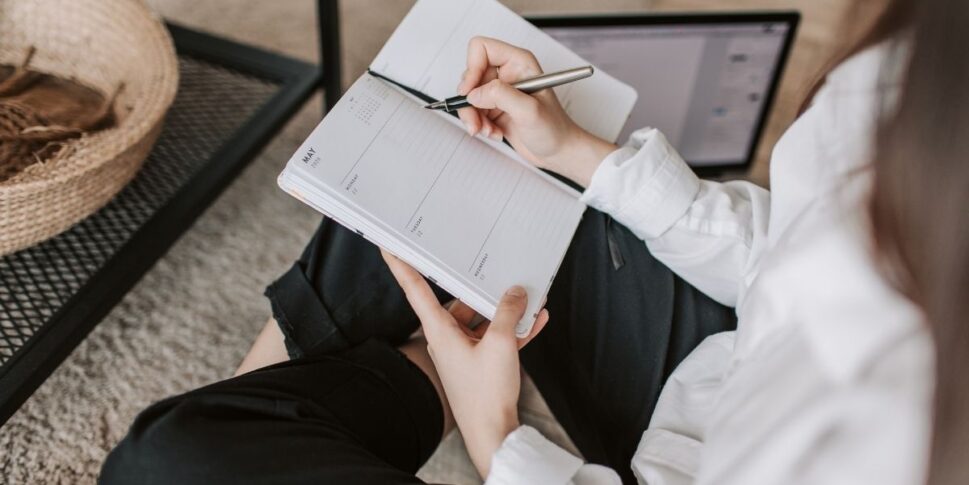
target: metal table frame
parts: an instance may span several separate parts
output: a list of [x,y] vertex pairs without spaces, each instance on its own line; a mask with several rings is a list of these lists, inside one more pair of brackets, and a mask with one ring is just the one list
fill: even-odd
[[164,205],[158,209],[104,265],[34,334],[0,370],[0,425],[6,421],[141,278],[167,251],[275,135],[317,88],[323,88],[327,110],[335,104],[341,93],[339,9],[337,0],[318,0],[319,37],[321,59],[318,67],[274,53],[237,43],[172,24],[168,24],[178,52],[279,83],[281,87],[272,98],[258,109],[209,159],[207,163]]

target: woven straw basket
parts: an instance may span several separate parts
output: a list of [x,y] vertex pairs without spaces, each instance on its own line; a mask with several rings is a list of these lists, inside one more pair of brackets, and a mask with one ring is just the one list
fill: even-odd
[[42,163],[36,163],[0,184],[0,255],[13,252],[54,236],[103,206],[136,175],[160,131],[164,115],[174,99],[178,80],[178,65],[172,41],[160,20],[140,0],[0,0],[0,63],[19,65],[31,45],[37,51],[29,64],[32,69],[74,79],[110,95],[123,83],[124,87],[114,105],[118,120],[116,126],[69,141],[60,154]]

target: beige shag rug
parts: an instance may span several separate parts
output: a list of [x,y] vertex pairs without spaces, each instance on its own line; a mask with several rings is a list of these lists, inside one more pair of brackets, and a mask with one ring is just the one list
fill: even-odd
[[[290,265],[319,221],[319,215],[276,189],[275,177],[293,151],[317,123],[321,110],[318,98],[303,109],[248,168],[0,430],[0,483],[94,484],[104,456],[123,435],[136,413],[155,400],[230,376],[270,312],[261,294],[264,286]],[[316,62],[315,2],[308,0],[149,0],[166,18]],[[412,4],[412,0],[346,0],[342,2],[345,84],[359,75]],[[664,8],[726,6],[818,9],[821,13],[808,19],[808,30],[792,62],[792,70],[805,71],[821,57],[804,52],[825,44],[825,30],[816,26],[830,21],[832,9],[846,0],[727,0],[657,1]],[[424,479],[443,483],[480,483],[456,435],[452,434],[420,474]],[[518,12],[532,12],[644,10],[650,0],[518,0],[506,2]],[[566,445],[567,439],[548,414],[534,389],[526,386],[522,402],[523,418]],[[773,124],[777,132],[790,119],[796,87],[787,82]],[[757,173],[766,174],[766,164],[760,163]]]

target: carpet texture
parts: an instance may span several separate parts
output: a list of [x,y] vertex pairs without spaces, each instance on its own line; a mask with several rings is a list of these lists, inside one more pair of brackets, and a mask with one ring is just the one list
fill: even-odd
[[[261,294],[265,285],[292,264],[321,217],[275,188],[275,177],[289,156],[317,123],[321,110],[318,96],[298,114],[264,151],[52,375],[0,431],[0,483],[94,484],[105,453],[122,437],[135,414],[153,401],[230,376],[270,312]],[[256,0],[149,0],[160,14],[181,23],[308,60],[316,61],[316,32],[314,2],[303,0],[260,1]],[[651,5],[668,10],[738,7],[803,8],[807,16],[790,74],[803,75],[816,69],[834,44],[829,32],[843,10],[845,0],[765,1],[743,0],[730,1],[618,0],[587,2],[580,0],[507,1],[518,12],[640,11]],[[356,0],[342,2],[345,85],[360,74],[412,4],[411,0]],[[451,435],[421,472],[423,479],[441,483],[480,483],[457,436]],[[568,439],[550,416],[533,387],[526,385],[521,403],[523,419],[568,447]],[[771,127],[772,138],[792,119],[801,83],[786,80]],[[770,137],[752,177],[761,182],[766,179],[766,154],[772,141]]]

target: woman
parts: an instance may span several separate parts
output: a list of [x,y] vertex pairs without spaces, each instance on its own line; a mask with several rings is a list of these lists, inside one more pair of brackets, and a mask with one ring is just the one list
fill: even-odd
[[[569,120],[550,91],[527,97],[506,84],[540,71],[532,54],[492,39],[474,39],[460,88],[476,108],[460,113],[471,134],[506,138],[527,159],[587,187],[583,199],[593,207],[584,218],[531,336],[518,342],[512,331],[526,304],[519,288],[509,290],[487,328],[467,329],[474,312],[433,287],[405,264],[388,255],[385,266],[375,249],[341,227],[325,221],[294,268],[267,289],[275,321],[266,326],[235,378],[157,403],[141,414],[104,465],[102,482],[173,483],[254,482],[303,483],[409,483],[447,430],[456,424],[481,475],[491,483],[798,483],[955,483],[969,473],[964,457],[969,442],[968,389],[959,378],[966,367],[969,236],[964,214],[967,205],[969,105],[965,93],[969,65],[963,51],[969,4],[955,0],[896,0],[860,48],[830,73],[810,106],[779,141],[772,158],[772,193],[743,182],[716,183],[698,180],[656,130],[639,130],[627,146],[619,149],[582,131]],[[531,428],[519,426],[516,408],[520,360],[589,464],[554,446]],[[418,323],[425,336],[408,339]]]

